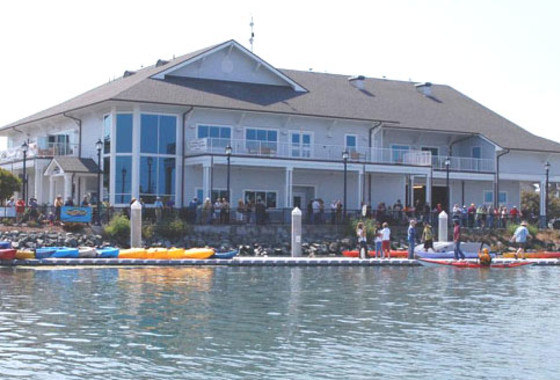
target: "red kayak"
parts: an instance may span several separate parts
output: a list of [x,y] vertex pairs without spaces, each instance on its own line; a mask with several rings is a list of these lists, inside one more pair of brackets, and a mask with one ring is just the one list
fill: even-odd
[[444,265],[451,266],[459,268],[501,268],[499,269],[508,268],[512,268],[531,265],[535,263],[532,262],[522,261],[508,262],[492,263],[488,266],[489,265],[483,265],[476,261],[464,261],[446,260],[424,259],[417,259],[421,264],[425,266],[437,266]]
[[[391,258],[407,258],[408,256],[408,251],[406,250],[390,250]],[[346,257],[359,257],[359,251],[357,250],[345,250],[347,251],[342,251],[342,255]],[[371,250],[367,252],[370,257],[375,257],[375,250]]]
[[16,249],[0,249],[0,260],[14,260],[16,255],[17,251]]

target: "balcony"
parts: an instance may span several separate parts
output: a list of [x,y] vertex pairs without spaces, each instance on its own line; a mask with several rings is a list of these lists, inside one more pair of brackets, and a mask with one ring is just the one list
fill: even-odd
[[[77,156],[78,150],[78,144],[62,143],[47,143],[40,146],[36,143],[33,142],[28,144],[27,159],[36,158],[51,158],[57,156]],[[22,160],[23,158],[23,153],[20,146],[19,147],[11,148],[4,151],[0,152],[0,163]]]
[[[216,154],[225,154],[225,147],[230,143],[233,155],[303,160],[342,161],[342,152],[347,148],[341,145],[305,144],[295,144],[275,142],[236,140],[213,138],[190,140],[186,148],[186,156],[211,153]],[[349,162],[373,163],[399,165],[430,166],[437,170],[445,170],[445,156],[432,156],[430,152],[415,150],[404,150],[381,148],[365,148],[349,149]],[[494,172],[494,160],[488,159],[477,159],[469,157],[451,157],[450,170],[455,171]]]

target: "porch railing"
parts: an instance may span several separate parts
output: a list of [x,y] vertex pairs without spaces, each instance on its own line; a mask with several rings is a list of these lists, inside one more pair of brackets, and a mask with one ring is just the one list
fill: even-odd
[[[40,158],[44,157],[65,156],[77,156],[78,152],[78,144],[62,143],[56,143],[38,144],[34,142],[28,144],[27,159],[36,157]],[[15,161],[23,159],[23,152],[21,147],[15,147],[0,152],[0,162],[4,162]]]

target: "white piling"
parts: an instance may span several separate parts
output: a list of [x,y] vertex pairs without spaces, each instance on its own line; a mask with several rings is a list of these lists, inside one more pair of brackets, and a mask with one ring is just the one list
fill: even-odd
[[448,217],[447,212],[443,211],[439,214],[438,219],[438,241],[441,242],[448,242]]
[[142,207],[141,203],[137,200],[132,203],[131,208],[130,220],[131,232],[131,237],[130,244],[131,248],[142,248]]
[[300,257],[302,250],[302,214],[301,210],[297,207],[295,207],[292,212],[291,217],[292,215],[292,223],[291,246],[291,257]]

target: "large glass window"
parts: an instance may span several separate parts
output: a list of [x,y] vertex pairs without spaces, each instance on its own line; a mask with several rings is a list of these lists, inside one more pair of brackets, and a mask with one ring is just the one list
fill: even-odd
[[116,153],[132,153],[132,119],[133,121],[132,114],[117,114],[116,135]]
[[156,196],[162,196],[163,197],[175,195],[175,158],[167,157],[160,157],[142,156],[140,160],[140,195],[145,203],[153,203]]
[[277,208],[277,193],[273,191],[265,191],[245,190],[244,193],[244,198],[246,203],[250,203],[255,204],[260,200],[265,204],[267,208]]
[[104,201],[109,201],[110,190],[110,158],[111,157],[107,156],[103,158],[103,193]]
[[[484,194],[484,202],[488,204],[492,204],[494,200],[493,198],[494,196],[494,191],[485,191]],[[504,192],[500,191],[499,196],[499,204],[506,204],[507,200],[507,192]]]
[[141,116],[141,153],[175,154],[176,150],[176,117],[174,116],[143,114]]
[[199,125],[197,133],[199,139],[206,138],[210,139],[209,144],[210,147],[214,147],[225,148],[229,144],[231,144],[231,128],[229,127],[218,126],[204,125]]
[[274,130],[248,128],[246,131],[246,144],[247,150],[251,153],[258,153],[269,154],[276,153],[277,149],[278,133]]
[[311,157],[311,133],[295,132],[291,132],[291,152],[293,157]]
[[117,156],[116,159],[115,169],[114,173],[115,177],[115,203],[129,203],[131,199],[131,185],[132,163],[132,158],[129,156]]
[[111,127],[112,121],[112,117],[111,115],[107,115],[105,116],[104,117],[103,126],[103,130],[104,154],[109,154],[110,152]]

